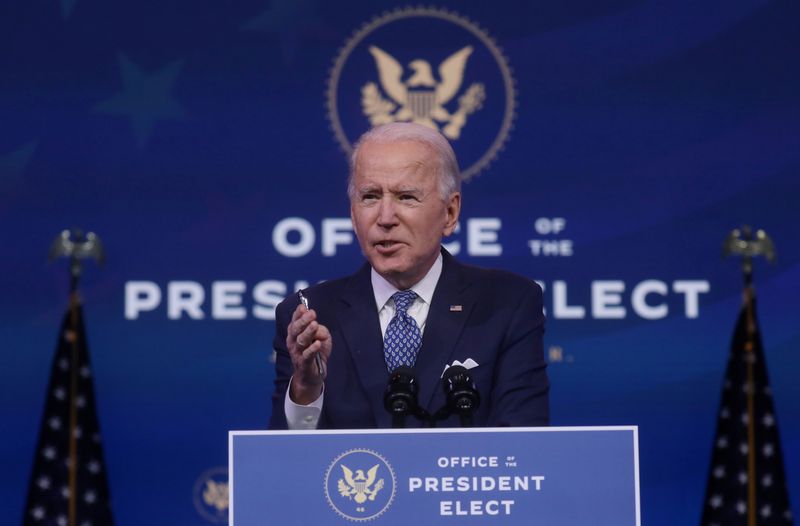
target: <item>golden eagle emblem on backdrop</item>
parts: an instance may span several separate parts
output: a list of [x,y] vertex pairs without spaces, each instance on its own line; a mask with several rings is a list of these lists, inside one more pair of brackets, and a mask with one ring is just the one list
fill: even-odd
[[515,83],[508,61],[495,41],[480,25],[453,11],[437,7],[407,6],[385,12],[367,21],[348,38],[334,59],[328,79],[325,100],[331,130],[346,156],[352,155],[354,142],[366,129],[391,122],[416,122],[437,130],[450,140],[461,163],[461,177],[466,182],[488,167],[502,150],[510,135],[517,107]]
[[193,491],[193,499],[195,508],[199,515],[210,522],[219,524],[227,522],[229,507],[229,482],[227,468],[222,466],[208,469],[196,479]]
[[204,503],[209,506],[213,506],[216,510],[220,511],[227,510],[229,506],[229,489],[227,483],[218,483],[213,480],[207,480],[202,495]]
[[[473,50],[472,46],[465,46],[448,57],[438,66],[439,82],[434,77],[432,67],[428,61],[419,58],[411,61],[408,66],[413,72],[406,80],[402,80],[405,72],[403,66],[387,52],[373,45],[368,48],[375,61],[382,90],[393,100],[385,100],[375,82],[369,82],[362,87],[362,109],[373,126],[399,121],[411,121],[428,126],[441,132],[450,139],[458,139],[469,115],[480,108],[485,98],[485,87],[479,83],[473,83],[458,100],[460,106],[451,114],[445,107],[458,93],[461,88],[467,61]],[[444,126],[440,131],[439,124]]]
[[363,470],[357,469],[355,473],[342,463],[341,467],[343,471],[344,477],[338,480],[338,489],[340,496],[355,500],[356,503],[362,504],[368,500],[373,501],[384,485],[384,479],[375,480],[379,466],[378,463],[369,469],[366,476]]

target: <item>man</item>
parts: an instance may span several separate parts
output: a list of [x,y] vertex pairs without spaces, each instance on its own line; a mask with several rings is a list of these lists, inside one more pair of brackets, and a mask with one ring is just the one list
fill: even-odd
[[[548,382],[542,340],[544,325],[541,289],[531,280],[502,271],[488,270],[461,264],[441,247],[441,239],[454,231],[461,207],[460,176],[454,152],[445,138],[432,129],[413,123],[394,123],[371,129],[359,140],[353,152],[348,187],[352,224],[367,262],[355,275],[315,285],[306,290],[310,311],[292,294],[276,310],[276,381],[270,427],[297,429],[390,427],[391,418],[382,405],[389,372],[401,365],[413,366],[419,383],[418,403],[432,413],[446,403],[439,379],[446,365],[470,359],[478,365],[469,370],[483,399],[472,420],[476,426],[548,425]],[[439,425],[458,426],[458,419],[454,417]],[[315,362],[318,353],[323,363],[321,369]]]

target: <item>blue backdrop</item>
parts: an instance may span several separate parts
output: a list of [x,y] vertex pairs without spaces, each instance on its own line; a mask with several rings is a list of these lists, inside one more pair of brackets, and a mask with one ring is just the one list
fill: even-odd
[[[768,230],[779,252],[776,265],[756,264],[760,317],[792,498],[800,496],[800,373],[798,321],[800,153],[799,5],[793,1],[657,2],[626,0],[540,2],[433,2],[434,7],[408,11],[402,2],[339,2],[277,0],[144,2],[81,0],[15,0],[0,5],[0,228],[5,248],[0,259],[0,406],[2,427],[0,497],[11,525],[20,521],[58,326],[67,302],[66,264],[45,264],[49,243],[62,228],[80,225],[100,234],[109,262],[101,271],[89,262],[82,287],[98,407],[117,524],[206,524],[215,517],[195,491],[208,476],[224,480],[228,429],[263,429],[268,422],[274,304],[298,285],[351,273],[362,259],[347,228],[346,155],[350,142],[373,122],[394,119],[409,102],[394,98],[370,49],[379,48],[403,68],[397,83],[408,88],[416,71],[421,88],[456,83],[443,118],[432,123],[449,132],[467,176],[460,231],[448,241],[463,261],[515,271],[542,282],[549,317],[546,338],[552,384],[552,423],[559,425],[640,425],[643,522],[652,525],[692,524],[699,520],[724,369],[742,293],[739,263],[719,258],[726,232],[746,222]],[[438,66],[469,45],[462,73],[442,75]]]

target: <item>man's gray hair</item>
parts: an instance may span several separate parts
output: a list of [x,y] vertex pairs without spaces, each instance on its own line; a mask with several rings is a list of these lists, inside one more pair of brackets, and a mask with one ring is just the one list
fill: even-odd
[[434,129],[420,124],[404,122],[395,122],[375,127],[364,133],[358,140],[354,147],[350,160],[350,171],[348,179],[348,195],[352,200],[355,196],[354,180],[356,164],[361,147],[368,142],[374,143],[385,144],[408,141],[417,142],[430,147],[434,152],[439,162],[438,168],[436,172],[440,194],[445,201],[454,193],[460,191],[461,183],[461,177],[455,154],[448,140]]

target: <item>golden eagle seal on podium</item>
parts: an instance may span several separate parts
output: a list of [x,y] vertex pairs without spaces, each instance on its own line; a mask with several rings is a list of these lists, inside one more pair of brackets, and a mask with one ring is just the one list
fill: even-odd
[[338,490],[341,496],[353,499],[359,504],[365,503],[367,499],[374,500],[384,484],[384,480],[380,479],[375,483],[376,475],[379,467],[378,463],[369,469],[366,476],[363,470],[357,469],[354,476],[353,471],[343,464],[341,465],[344,475],[344,479],[338,479]]
[[397,486],[396,478],[393,469],[386,459],[377,452],[367,449],[352,449],[342,453],[335,458],[326,471],[324,484],[326,501],[340,517],[357,522],[370,521],[383,514],[393,502]]

